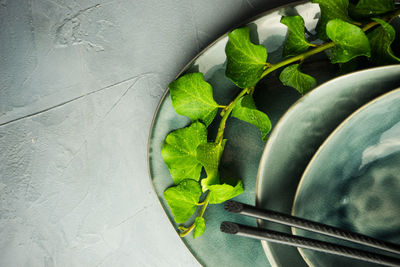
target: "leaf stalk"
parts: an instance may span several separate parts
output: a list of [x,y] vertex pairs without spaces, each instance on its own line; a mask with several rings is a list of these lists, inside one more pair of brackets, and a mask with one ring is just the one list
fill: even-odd
[[224,129],[225,131],[226,122],[235,105],[239,100],[241,97],[248,93],[250,88],[246,88],[242,90],[236,97],[228,106],[223,114],[218,130],[215,142],[221,144],[223,139]]
[[276,64],[273,64],[272,67],[271,67],[267,69],[262,73],[261,78],[265,77],[265,76],[274,71],[282,67],[298,61],[303,61],[307,58],[313,55],[321,52],[334,46],[336,45],[332,42],[327,42],[315,48],[303,53],[288,59],[282,61]]
[[[203,217],[205,211],[209,203],[210,197],[210,195],[212,194],[208,193],[204,201],[200,203],[204,203],[202,204],[202,208],[198,216],[196,217]],[[180,233],[180,237],[183,237],[190,233],[196,226],[195,222],[193,222],[193,224],[187,228],[186,229],[186,230]]]

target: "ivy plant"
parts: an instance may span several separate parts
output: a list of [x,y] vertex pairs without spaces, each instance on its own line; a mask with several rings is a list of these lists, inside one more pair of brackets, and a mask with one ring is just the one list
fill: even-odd
[[[299,15],[281,17],[281,23],[287,26],[288,32],[282,55],[283,61],[273,64],[267,61],[268,57],[267,49],[262,45],[253,43],[250,39],[249,27],[242,27],[229,32],[225,50],[227,61],[225,75],[238,87],[242,89],[229,105],[218,104],[214,99],[212,85],[205,81],[202,73],[191,73],[183,75],[169,85],[172,104],[176,112],[191,119],[192,123],[186,127],[170,132],[163,143],[162,156],[171,174],[173,185],[165,190],[164,197],[169,206],[180,231],[180,235],[184,236],[193,231],[193,238],[199,237],[206,231],[206,223],[203,216],[209,204],[219,204],[242,193],[244,188],[240,180],[230,184],[221,182],[228,179],[221,179],[219,169],[220,162],[227,140],[223,138],[227,120],[232,116],[259,128],[261,138],[265,141],[271,128],[271,122],[266,114],[257,109],[253,96],[257,83],[264,77],[275,70],[282,69],[279,78],[283,85],[294,88],[301,94],[307,93],[317,85],[316,79],[302,71],[302,63],[313,55],[324,52],[328,55],[332,64],[354,64],[359,57],[363,57],[378,65],[395,63],[399,63],[400,59],[391,46],[395,38],[395,30],[391,23],[400,13],[392,0],[362,0],[349,2],[349,0],[312,0],[314,4],[319,4],[321,12],[317,28],[317,34],[322,43],[312,36],[307,36],[303,18]],[[220,110],[221,119],[216,137],[209,140],[207,128],[217,115]]]

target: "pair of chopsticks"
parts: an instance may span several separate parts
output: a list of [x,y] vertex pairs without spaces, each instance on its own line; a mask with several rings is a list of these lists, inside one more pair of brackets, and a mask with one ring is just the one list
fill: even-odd
[[371,237],[343,230],[338,228],[296,217],[273,211],[262,209],[234,201],[227,201],[225,204],[225,210],[242,215],[248,216],[310,231],[364,245],[365,246],[394,254],[398,257],[393,257],[381,254],[335,244],[327,242],[299,236],[274,231],[270,230],[247,226],[231,222],[222,222],[220,228],[221,232],[262,240],[303,248],[310,249],[323,252],[347,257],[388,266],[400,266],[400,250],[400,245],[395,244],[376,239]]

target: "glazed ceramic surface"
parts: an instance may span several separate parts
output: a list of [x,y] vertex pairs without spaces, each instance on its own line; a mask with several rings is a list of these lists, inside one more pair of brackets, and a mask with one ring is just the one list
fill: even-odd
[[[257,190],[257,206],[286,213],[290,213],[299,180],[309,161],[328,135],[348,116],[358,108],[373,98],[382,94],[400,85],[400,65],[394,65],[370,69],[349,74],[332,80],[318,87],[303,97],[288,110],[275,127],[270,136],[261,159],[258,175]],[[273,243],[263,242],[264,247],[272,262],[280,266],[305,266],[304,262],[300,256],[297,249]],[[290,233],[290,228],[266,222],[260,222],[261,227],[268,228]]]
[[[380,239],[395,243],[400,244],[400,88],[374,100],[361,108],[339,126],[323,144],[313,158],[306,170],[299,185],[293,209],[294,215],[374,237]],[[380,266],[363,262],[308,250],[302,249],[302,254],[309,264],[313,266]],[[313,237],[315,234],[295,229],[297,234]]]
[[[251,225],[257,225],[256,220],[230,214],[225,212],[222,205],[210,205],[205,213],[206,231],[203,236],[194,240],[190,235],[182,240],[201,264],[208,266],[270,266],[259,241],[224,234],[219,231],[220,223],[225,220],[229,220]],[[224,137],[228,139],[221,161],[220,169],[222,177],[229,177],[242,180],[246,191],[235,199],[246,203],[254,204],[257,172],[261,155],[265,145],[257,128],[231,117],[228,122]],[[164,190],[174,184],[161,156],[161,148],[164,140],[168,133],[176,129],[187,126],[190,122],[188,118],[176,114],[171,104],[169,93],[167,90],[156,112],[153,122],[149,142],[149,170],[154,188],[166,213],[174,227],[177,228],[172,215],[163,197]],[[287,32],[286,26],[280,23],[281,16],[299,14],[304,18],[307,29],[314,34],[319,14],[319,5],[304,2],[290,5],[265,13],[246,24],[250,29],[251,38],[255,42],[266,46],[270,63],[282,61],[282,51]],[[197,57],[182,71],[181,75],[192,72],[202,72],[206,80],[213,86],[214,97],[218,103],[224,105],[229,103],[240,90],[224,76],[226,60],[224,49],[228,39],[225,34]],[[282,86],[278,79],[279,71],[263,79],[256,87],[255,98],[257,107],[269,116],[273,125],[277,122],[282,115],[300,96],[295,90]],[[337,68],[328,62],[324,55],[318,55],[303,64],[303,71],[317,78],[318,84],[337,76]],[[218,119],[209,128],[209,139],[213,139],[216,134]]]

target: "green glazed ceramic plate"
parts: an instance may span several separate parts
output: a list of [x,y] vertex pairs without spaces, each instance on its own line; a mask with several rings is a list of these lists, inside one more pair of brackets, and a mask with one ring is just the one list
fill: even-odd
[[[205,214],[206,225],[207,229],[203,236],[195,240],[190,236],[181,239],[201,265],[212,266],[270,266],[259,241],[224,234],[219,231],[220,222],[228,220],[250,225],[257,225],[256,220],[226,213],[221,205],[210,205]],[[228,121],[225,136],[228,140],[221,162],[220,170],[221,176],[242,179],[246,191],[235,199],[250,204],[255,204],[255,192],[257,171],[262,152],[265,145],[257,128],[233,118]],[[164,140],[168,133],[176,129],[187,126],[190,122],[188,118],[176,114],[172,106],[168,89],[164,95],[158,107],[153,120],[149,141],[148,160],[150,175],[154,189],[168,217],[175,228],[177,228],[172,215],[163,197],[164,190],[174,184],[168,170],[161,157],[161,148]],[[282,61],[282,51],[287,32],[286,26],[280,23],[281,16],[300,14],[304,19],[307,30],[314,33],[320,11],[318,5],[307,2],[301,2],[282,7],[265,13],[245,24],[249,27],[253,41],[265,45],[268,52],[268,57],[272,63]],[[202,72],[205,78],[213,87],[215,100],[221,104],[228,104],[240,90],[224,76],[226,60],[224,51],[228,36],[224,35],[199,54],[195,59],[186,66],[180,75],[192,72]],[[269,115],[273,126],[282,115],[300,96],[295,90],[282,86],[278,79],[278,72],[263,79],[256,87],[255,100],[258,108]],[[319,84],[337,76],[337,68],[329,63],[324,55],[318,55],[303,63],[303,71],[317,78]],[[218,120],[209,127],[210,139],[215,138]]]
[[[394,243],[400,245],[400,88],[382,96],[372,101],[354,113],[347,119],[333,132],[319,149],[310,162],[300,182],[293,208],[293,215],[363,234]],[[311,266],[337,266],[370,267],[378,265],[309,250],[301,249],[302,255]],[[297,229],[292,230],[297,234],[309,237],[315,237],[315,234]],[[337,243],[346,244],[333,239]],[[332,240],[326,237],[326,241]]]
[[[394,65],[365,70],[346,75],[332,80],[318,87],[303,97],[290,108],[279,121],[272,132],[266,146],[260,162],[257,184],[257,205],[263,208],[279,211],[287,214],[291,213],[295,193],[301,176],[310,160],[319,147],[333,130],[348,116],[355,110],[375,97],[400,86],[400,65]],[[271,263],[280,266],[306,266],[297,249],[283,245],[276,244],[262,241],[263,245]],[[258,222],[261,227],[272,229],[283,232],[291,233],[291,228],[263,221]]]

